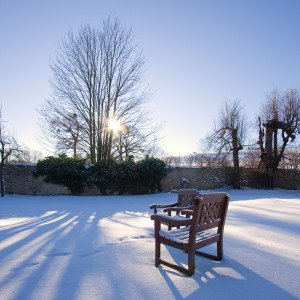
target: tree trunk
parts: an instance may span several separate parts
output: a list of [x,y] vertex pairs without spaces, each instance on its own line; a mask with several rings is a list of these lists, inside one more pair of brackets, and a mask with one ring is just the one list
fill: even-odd
[[239,151],[240,149],[238,143],[237,133],[237,129],[234,129],[232,134],[233,154],[233,164],[234,168],[233,173],[233,188],[236,189],[240,189],[240,180],[239,161]]
[[0,166],[0,175],[1,191],[1,197],[4,197],[5,195],[5,189],[4,174],[4,164],[2,159]]
[[234,158],[233,157],[234,162],[233,179],[233,188],[236,189],[240,189],[240,177],[239,164],[238,151],[236,151],[237,153],[236,155],[234,150],[233,154]]
[[265,145],[265,151],[261,154],[260,158],[259,167],[261,174],[262,172],[263,178],[262,185],[266,188],[273,188],[273,181],[274,175],[278,167],[280,160],[278,162],[277,151],[277,129],[275,125],[274,127],[275,122],[274,120],[270,120],[265,124],[262,125],[266,128]]

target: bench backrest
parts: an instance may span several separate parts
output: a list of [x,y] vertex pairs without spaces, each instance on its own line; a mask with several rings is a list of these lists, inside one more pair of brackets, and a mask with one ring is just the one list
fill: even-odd
[[192,226],[196,233],[197,232],[207,230],[213,228],[218,227],[218,233],[221,233],[223,230],[226,217],[229,200],[229,195],[226,193],[213,193],[209,194],[201,194],[202,199],[198,205],[196,205],[195,216],[194,215]]
[[178,207],[188,207],[194,205],[197,198],[200,195],[198,190],[194,189],[182,189],[178,191]]

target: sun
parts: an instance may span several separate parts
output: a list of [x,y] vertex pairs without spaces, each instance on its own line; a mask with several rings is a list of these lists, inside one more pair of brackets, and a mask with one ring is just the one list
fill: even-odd
[[108,128],[110,131],[117,132],[121,131],[122,126],[121,121],[122,120],[115,118],[111,118],[113,119],[109,119],[108,124]]

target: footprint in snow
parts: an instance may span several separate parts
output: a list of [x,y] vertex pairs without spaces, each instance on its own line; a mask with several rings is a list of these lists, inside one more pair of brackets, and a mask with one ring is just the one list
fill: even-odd
[[33,262],[31,263],[27,263],[20,266],[12,269],[14,271],[16,271],[23,270],[23,269],[35,266],[39,264],[38,262]]
[[90,251],[92,252],[85,253],[78,255],[78,257],[83,258],[89,256],[94,255],[96,254],[105,251],[102,249],[97,249],[99,250]]
[[45,255],[45,256],[50,257],[65,256],[67,256],[71,254],[72,253],[66,252],[58,252],[54,253],[50,253]]

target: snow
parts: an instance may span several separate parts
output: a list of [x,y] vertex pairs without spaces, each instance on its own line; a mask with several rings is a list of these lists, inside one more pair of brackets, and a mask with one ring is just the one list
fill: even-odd
[[[195,276],[189,277],[169,268],[162,266],[155,268],[154,259],[153,223],[150,219],[151,212],[148,205],[155,203],[176,203],[177,195],[173,193],[137,196],[105,196],[99,197],[49,196],[30,196],[8,195],[0,200],[0,299],[165,299],[300,299],[300,200],[298,191],[268,190],[247,190],[228,190],[231,198],[225,227],[224,246],[224,261],[218,262],[197,256]],[[170,261],[186,265],[187,255],[179,250],[162,246],[162,257]],[[213,246],[208,246],[206,251],[211,252],[215,250]]]

